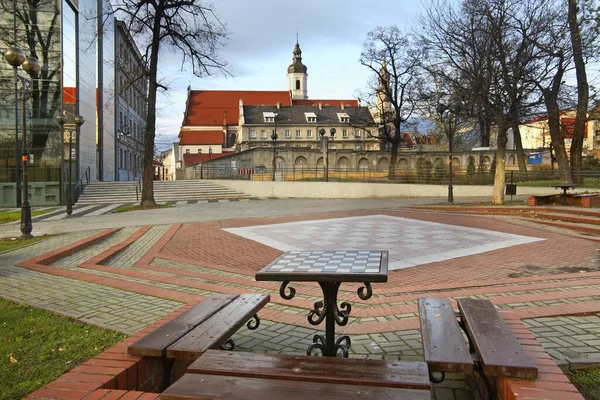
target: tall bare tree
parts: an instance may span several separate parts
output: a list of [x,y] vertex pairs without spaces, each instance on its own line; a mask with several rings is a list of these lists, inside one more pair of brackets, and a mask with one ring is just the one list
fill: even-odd
[[193,75],[201,77],[216,71],[226,72],[226,62],[221,60],[218,53],[227,36],[226,28],[220,21],[211,7],[201,0],[117,0],[113,5],[118,16],[125,22],[141,49],[145,49],[144,55],[148,68],[147,76],[149,88],[148,93],[148,109],[143,162],[144,167],[141,206],[151,206],[155,204],[153,188],[153,163],[155,144],[157,91],[168,88],[159,82],[158,74],[160,55],[175,54],[182,59],[182,70],[186,63],[191,63]]
[[589,100],[589,89],[586,70],[586,63],[584,53],[584,42],[582,38],[582,24],[581,17],[577,14],[581,14],[580,6],[587,1],[568,0],[568,21],[572,51],[576,74],[578,99],[577,97],[576,115],[570,152],[570,159],[572,178],[577,183],[583,183],[583,179],[581,175],[583,142],[585,131]]
[[412,40],[396,26],[379,27],[368,33],[359,62],[369,69],[372,73],[366,95],[366,102],[374,111],[375,122],[380,125],[379,137],[382,143],[391,145],[391,152],[388,178],[394,179],[399,147],[403,139],[402,129],[412,117],[416,109],[419,98],[419,63]]
[[455,6],[446,1],[438,1],[430,4],[424,17],[423,42],[427,45],[430,65],[435,64],[436,76],[446,81],[451,91],[451,97],[464,102],[463,113],[470,113],[472,118],[479,120],[481,136],[485,137],[489,122],[493,122],[496,133],[496,147],[493,201],[498,204],[504,201],[506,150],[508,129],[513,129],[520,168],[525,171],[525,165],[518,127],[521,120],[533,112],[540,102],[534,83],[528,79],[536,65],[536,49],[529,37],[538,35],[543,26],[537,22],[539,11],[535,0],[464,0]]

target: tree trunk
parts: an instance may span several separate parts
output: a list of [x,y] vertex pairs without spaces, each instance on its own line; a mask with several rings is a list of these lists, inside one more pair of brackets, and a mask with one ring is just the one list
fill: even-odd
[[582,157],[583,141],[585,133],[586,121],[589,98],[589,90],[585,65],[585,61],[583,55],[583,48],[577,14],[578,9],[577,4],[577,0],[568,0],[568,20],[571,37],[571,41],[577,81],[578,98],[578,102],[576,110],[576,116],[570,152],[571,171],[573,182],[579,184],[583,184],[583,177],[581,176],[582,164]]
[[513,135],[514,137],[515,148],[519,169],[519,171],[525,174],[527,173],[527,168],[523,148],[520,132],[519,124],[516,119],[512,124]]
[[504,121],[503,117],[500,117],[498,125],[497,148],[495,158],[496,165],[495,169],[493,193],[493,198],[492,200],[493,204],[503,204],[505,188],[505,173],[506,155],[507,133],[508,126]]
[[154,145],[156,121],[157,72],[158,68],[159,46],[159,38],[161,26],[160,23],[162,16],[162,10],[159,6],[156,11],[151,49],[149,76],[148,109],[144,148],[144,161],[143,180],[140,206],[155,206],[155,202],[153,190],[154,168],[153,164],[154,152]]
[[561,183],[566,184],[571,183],[571,177],[569,167],[569,163],[567,158],[564,140],[564,135],[560,127],[560,113],[556,94],[548,89],[542,90],[548,114],[548,123],[552,146],[556,156],[560,175]]
[[393,140],[391,144],[391,148],[390,163],[388,173],[388,180],[393,180],[395,177],[395,173],[397,162],[399,144],[397,140]]

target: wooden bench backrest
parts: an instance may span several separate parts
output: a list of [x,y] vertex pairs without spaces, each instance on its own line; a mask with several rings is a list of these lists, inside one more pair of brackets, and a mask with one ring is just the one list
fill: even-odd
[[537,379],[537,368],[520,344],[502,318],[497,312],[493,304],[488,300],[464,298],[458,300],[458,306],[476,351],[482,364],[484,373],[489,376],[503,376],[511,378]]
[[305,400],[309,399],[348,400],[371,400],[375,399],[398,400],[431,400],[431,393],[427,390],[409,389],[348,385],[330,383],[290,381],[241,377],[233,377],[214,375],[192,374],[187,373],[159,395],[161,400],[198,400],[202,399],[255,400]]
[[418,301],[424,356],[431,372],[452,372],[469,374],[473,372],[473,360],[461,329],[458,324],[455,313],[449,300],[445,298],[420,298]]
[[128,353],[133,355],[142,356],[165,357],[167,347],[168,347],[207,319],[237,298],[237,295],[214,294],[192,308],[165,324],[127,348]]
[[179,359],[193,360],[197,358],[210,348],[217,348],[233,335],[236,331],[269,302],[270,296],[262,294],[244,294],[239,296],[225,306],[217,313],[211,316],[198,326],[167,348],[167,357]]
[[428,375],[427,364],[423,362],[410,362],[347,358],[325,357],[317,357],[302,355],[292,355],[249,353],[208,350],[188,367],[188,372],[193,373],[262,378],[314,382],[407,388],[424,389],[430,389]]

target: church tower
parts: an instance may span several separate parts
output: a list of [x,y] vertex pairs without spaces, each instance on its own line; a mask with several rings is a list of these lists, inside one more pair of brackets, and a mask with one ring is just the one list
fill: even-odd
[[307,93],[307,67],[302,64],[301,51],[297,38],[297,42],[293,51],[293,62],[288,68],[287,78],[288,82],[288,90],[291,92],[293,100],[305,100],[308,98]]
[[385,59],[382,59],[381,69],[379,73],[378,80],[377,94],[376,107],[374,118],[377,123],[382,123],[383,120],[387,118],[383,117],[391,111],[391,106],[390,101],[388,96],[390,84],[390,75],[387,69],[387,65]]

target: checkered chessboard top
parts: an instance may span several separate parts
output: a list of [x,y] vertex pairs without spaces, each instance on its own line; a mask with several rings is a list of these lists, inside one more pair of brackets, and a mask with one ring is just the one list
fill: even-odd
[[359,281],[382,282],[387,281],[387,269],[388,251],[358,250],[325,250],[323,251],[295,251],[287,252],[264,268],[256,274],[256,280],[285,280],[308,281]]

